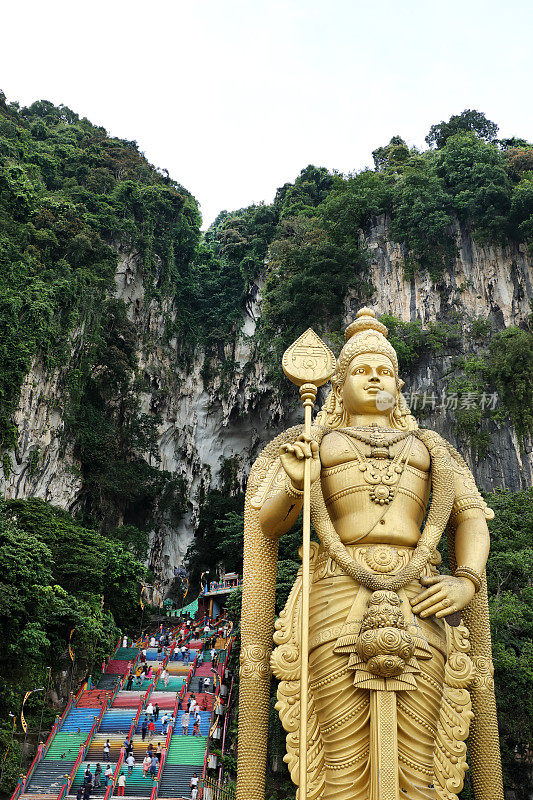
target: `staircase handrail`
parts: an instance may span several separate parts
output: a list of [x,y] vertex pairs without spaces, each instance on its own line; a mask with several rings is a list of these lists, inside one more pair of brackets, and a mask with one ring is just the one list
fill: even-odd
[[162,668],[166,668],[166,666],[173,653],[174,650],[177,644],[177,640],[174,640],[169,650],[162,663]]
[[67,794],[70,788],[78,770],[84,758],[85,754],[85,748],[84,744],[80,745],[78,756],[70,772],[67,776],[59,795],[58,796],[57,800],[59,800]]
[[128,738],[131,742],[131,738],[133,735],[139,722],[140,716],[144,707],[144,700],[145,696],[141,694],[138,705],[135,717],[133,718],[128,735]]
[[[215,717],[220,716],[215,714],[215,705],[217,704],[213,701],[213,706],[210,719],[208,735],[204,757],[204,762],[202,776],[202,784],[205,779],[207,768],[207,763],[209,755],[210,743],[211,737],[215,730],[218,725],[218,721],[219,720],[215,721]],[[215,689],[214,696],[214,701],[220,694],[220,684],[218,684]]]
[[150,683],[146,692],[144,696],[144,705],[146,705],[146,703],[152,693],[154,689],[154,679],[152,679],[151,683]]
[[80,765],[83,761],[96,732],[99,728],[104,715],[109,706],[109,696],[107,696],[107,701],[103,703],[98,716],[95,716],[93,724],[84,742],[80,747],[78,757],[71,770],[66,782],[66,794],[69,791],[76,776],[76,774]]
[[234,679],[232,676],[230,687],[226,704],[226,713],[224,716],[224,725],[223,732],[222,745],[221,749],[222,755],[224,755],[225,741],[227,729],[229,722],[230,714],[229,712],[232,693],[234,683]]
[[209,744],[210,740],[209,736],[208,736],[206,744],[202,774],[202,782],[205,780],[206,776],[207,769],[207,765],[209,754]]
[[[103,800],[109,800],[113,793],[114,788],[118,779],[119,774],[124,761],[125,749],[122,745],[116,767],[112,778],[109,786],[107,788]],[[60,798],[57,799],[60,800]]]
[[224,719],[224,723],[222,736],[221,749],[221,764],[219,772],[218,783],[219,789],[221,788],[223,776],[224,769],[223,764],[223,758],[225,750],[225,744],[227,729],[229,724],[230,714],[230,703],[232,695],[234,680],[233,675],[232,677],[230,687],[227,700],[227,706],[226,713]]
[[131,671],[135,669],[136,663],[139,657],[139,653],[138,652],[133,662],[128,662],[128,668],[126,672],[122,676],[115,688],[112,696],[110,706],[114,701],[118,693],[123,690],[125,684],[128,676]]
[[44,745],[38,745],[36,754],[26,774],[20,778],[14,791],[11,797],[11,800],[16,800],[24,790],[32,776],[38,763],[43,759],[50,745],[51,739],[55,733],[55,731],[57,724],[57,717],[56,721]]
[[88,682],[89,681],[85,680],[78,691],[74,698],[75,700],[74,704],[77,705],[77,704],[83,693],[83,692],[87,690],[88,684]]

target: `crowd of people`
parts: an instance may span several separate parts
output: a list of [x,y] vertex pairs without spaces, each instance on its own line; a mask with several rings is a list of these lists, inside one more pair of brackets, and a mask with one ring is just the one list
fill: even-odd
[[[193,662],[198,650],[189,649],[185,643],[178,647],[177,642],[191,636],[206,639],[205,647],[209,647],[213,669],[217,666],[218,654],[215,648],[216,637],[229,637],[230,629],[229,624],[217,625],[217,621],[206,618],[199,623],[183,616],[181,626],[176,633],[165,632],[162,625],[157,635],[152,635],[143,639],[136,669],[130,671],[124,685],[126,692],[141,686],[146,680],[151,681],[158,672],[159,665],[147,664],[147,649],[157,649],[157,661],[163,662],[172,650],[172,660],[180,660],[187,664]],[[154,781],[158,772],[163,750],[159,741],[154,748],[153,740],[156,733],[156,722],[161,718],[161,735],[166,738],[169,732],[174,730],[176,719],[172,712],[160,709],[159,704],[149,701],[139,730],[143,744],[148,738],[148,746],[142,762],[142,776]],[[212,682],[209,676],[200,676],[198,693],[203,695],[199,700],[194,692],[178,701],[177,709],[182,712],[180,723],[183,735],[189,735],[189,722],[193,721],[192,736],[200,736],[201,712],[208,709],[207,693],[212,692]],[[93,774],[90,764],[86,768],[83,782],[77,791],[76,800],[90,800],[91,792],[101,787],[103,781],[106,788],[112,783],[114,771],[110,764],[103,770],[101,763],[97,763]],[[133,773],[136,761],[133,751],[133,740],[127,737],[123,743],[125,770],[121,770],[116,785],[117,796],[124,796],[128,779]],[[197,800],[199,788],[199,777],[195,772],[190,781],[191,800]],[[103,763],[110,761],[110,742],[108,738],[103,747]],[[160,678],[166,688],[171,674],[163,667]],[[130,643],[125,635],[121,646],[126,649]]]

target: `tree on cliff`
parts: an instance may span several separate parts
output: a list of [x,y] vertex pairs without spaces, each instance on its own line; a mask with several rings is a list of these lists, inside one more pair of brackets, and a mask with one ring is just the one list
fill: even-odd
[[431,147],[433,145],[438,149],[442,148],[450,137],[458,133],[473,132],[480,138],[487,142],[491,142],[495,140],[498,130],[498,125],[492,121],[488,120],[484,113],[474,110],[467,109],[458,115],[452,115],[448,122],[442,121],[440,123],[432,125],[428,134],[425,138],[426,143]]

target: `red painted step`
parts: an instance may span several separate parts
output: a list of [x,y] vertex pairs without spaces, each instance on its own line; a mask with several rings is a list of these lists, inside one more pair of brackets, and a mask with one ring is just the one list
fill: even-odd
[[206,676],[212,677],[212,662],[204,662],[199,666],[197,667],[194,673],[196,677],[208,677]]
[[[196,701],[200,704],[200,708],[203,709],[203,702],[204,698],[207,698],[207,706],[206,710],[212,711],[214,703],[214,695],[209,693],[195,693]],[[191,693],[187,692],[184,697],[188,704],[190,697]]]
[[77,708],[96,708],[101,707],[107,702],[107,697],[111,697],[113,693],[112,691],[108,691],[101,689],[94,689],[90,690],[85,690],[82,694],[77,704]]
[[123,675],[128,672],[131,662],[127,661],[111,660],[108,664],[106,671],[107,674],[118,674]]
[[[116,697],[113,703],[113,708],[137,708],[140,700],[141,692],[131,691],[133,692],[120,692]],[[144,692],[141,694],[146,694]]]
[[176,694],[172,692],[154,692],[149,696],[149,701],[155,706],[156,702],[159,705],[160,709],[172,710],[174,706],[176,698]]

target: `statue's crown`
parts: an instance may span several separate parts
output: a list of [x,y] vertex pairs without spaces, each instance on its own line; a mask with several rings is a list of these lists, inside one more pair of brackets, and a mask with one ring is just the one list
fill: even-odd
[[346,342],[341,351],[337,364],[337,375],[344,379],[348,365],[355,356],[364,353],[379,353],[388,357],[393,364],[396,376],[398,377],[398,362],[396,353],[392,345],[387,339],[388,330],[386,326],[377,319],[374,309],[364,307],[356,313],[356,319],[346,329],[345,334]]
[[345,337],[347,341],[354,335],[367,330],[374,330],[387,337],[388,331],[387,327],[382,323],[376,319],[376,315],[374,310],[368,307],[363,307],[356,313],[356,320],[349,325],[345,331]]

